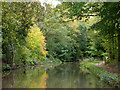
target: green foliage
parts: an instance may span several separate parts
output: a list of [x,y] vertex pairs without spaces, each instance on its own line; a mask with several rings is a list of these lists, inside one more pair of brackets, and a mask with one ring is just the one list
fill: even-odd
[[[104,2],[96,3],[92,3],[94,2],[89,3],[69,2],[63,3],[56,8],[52,9],[50,5],[46,4],[46,10],[45,8],[41,6],[39,2],[13,2],[9,3],[3,2],[2,5],[2,12],[3,10],[2,17],[2,25],[3,41],[2,46],[3,52],[2,50],[3,58],[4,62],[9,63],[13,65],[15,64],[24,65],[31,63],[32,65],[41,61],[45,60],[45,59],[47,55],[47,59],[50,59],[54,61],[58,59],[58,60],[65,61],[72,61],[77,60],[83,57],[90,57],[88,56],[97,57],[101,57],[105,58],[105,56],[109,56],[108,63],[115,59],[115,61],[119,58],[120,54],[119,34],[120,32],[118,30],[119,22],[118,18],[119,14],[118,7],[119,3],[102,3]],[[92,59],[90,59],[90,61],[95,61]],[[68,21],[73,21],[69,23],[68,22]],[[112,9],[114,13],[111,12]],[[46,51],[47,48],[48,54]]]
[[[44,8],[42,8],[39,2],[6,2],[2,2],[2,34],[3,38],[2,47],[3,61],[10,64],[15,65],[13,64],[20,65],[24,65],[28,63],[32,63],[33,65],[33,61],[37,62],[38,61],[43,60],[43,56],[44,58],[46,54],[42,52],[46,51],[45,50],[45,44],[43,44],[44,40],[43,35],[39,33],[39,29],[37,29],[38,34],[36,35],[37,37],[32,39],[35,39],[31,41],[38,43],[39,42],[38,46],[36,44],[33,46],[36,46],[33,52],[32,49],[30,47],[29,43],[26,39],[26,37],[31,37],[29,36],[28,35],[30,26],[34,25],[33,24],[33,18],[35,19],[34,22],[36,22],[40,19],[42,18],[43,14],[44,13],[40,12],[44,10]],[[38,52],[38,50],[35,50],[36,47],[40,47],[42,48],[40,51],[40,48]],[[36,38],[37,39],[38,38],[38,42],[37,42]],[[39,40],[40,40],[41,40],[40,43]],[[39,17],[40,15],[41,17]],[[33,34],[32,36],[34,36]],[[40,39],[39,38],[40,35]],[[39,56],[39,60],[38,59]]]
[[24,45],[20,45],[19,48],[18,47],[15,51],[15,64],[18,65],[23,65],[31,62],[31,60],[29,60],[31,54],[29,49],[25,46]]
[[99,63],[103,61],[101,61],[94,61],[91,63]]
[[[103,35],[105,37],[101,39],[103,40],[102,45],[103,46],[105,51],[106,51],[107,54],[108,52],[108,57],[112,60],[110,61],[115,60],[115,62],[117,58],[118,60],[119,61],[120,59],[118,59],[119,55],[120,56],[118,52],[119,48],[119,43],[117,41],[119,35],[116,34],[119,34],[118,25],[119,27],[118,21],[119,23],[118,17],[119,19],[118,15],[119,17],[119,11],[118,6],[119,8],[119,3],[115,2],[116,3],[103,3],[103,5],[101,7],[101,12],[100,10],[99,14],[101,18],[102,19],[91,27],[93,29],[99,30],[99,35]],[[114,11],[113,12],[113,13],[110,12]]]
[[53,65],[58,64],[62,63],[61,60],[58,59],[53,57],[48,57],[50,58],[46,58],[43,62],[40,62],[40,64],[45,64],[43,65],[48,64],[46,65],[52,64],[50,65],[55,64]]
[[66,27],[62,25],[60,25],[57,29],[51,30],[49,30],[49,33],[48,31],[46,35],[47,41],[47,48],[49,52],[49,54],[55,57],[55,58],[64,59],[68,59],[69,61],[69,58],[72,52],[71,53],[67,53],[72,49],[72,44],[69,42],[72,42],[72,40],[70,36],[68,36],[68,31]]
[[33,27],[31,27],[28,33],[28,36],[26,38],[26,45],[20,45],[20,47],[16,50],[15,57],[15,64],[23,64],[21,63],[26,64],[24,63],[28,64],[27,63],[32,65],[39,62],[44,60],[46,57],[47,52],[45,47],[46,45],[45,40],[45,36],[44,38],[43,34],[37,26],[38,25],[33,25]]
[[33,27],[31,27],[29,33],[28,32],[28,37],[26,39],[28,43],[27,46],[28,48],[31,52],[30,58],[33,59],[35,59],[35,62],[38,62],[45,59],[46,57],[47,52],[45,47],[46,45],[45,41],[45,37],[43,35],[42,31],[40,31],[40,29],[36,26],[38,25],[33,25]]
[[[103,53],[108,53],[108,56],[110,59],[111,62],[112,60],[120,62],[120,39],[119,22],[119,2],[90,2],[86,3],[72,2],[63,2],[60,8],[60,6],[57,7],[59,12],[61,12],[61,15],[65,17],[67,17],[73,20],[78,19],[85,21],[88,28],[92,30],[92,31],[87,32],[89,43],[88,43],[90,47],[87,48],[93,47],[96,49],[94,50],[87,50],[88,55],[95,56],[102,56]],[[63,9],[63,11],[58,9]],[[96,32],[98,33],[95,33]]]
[[3,65],[2,68],[3,72],[4,70],[8,70],[13,69],[8,65]]
[[96,16],[98,17],[93,17],[87,20],[89,21],[85,22],[85,24],[87,27],[87,38],[88,46],[86,52],[88,56],[99,56],[99,57],[103,56],[103,54],[105,51],[102,43],[105,42],[101,39],[103,39],[103,36],[99,35],[99,31],[92,29],[90,29],[91,26],[96,23],[100,20],[100,17]]
[[87,61],[95,63],[93,62],[101,62],[100,59],[92,57],[90,57],[86,59]]
[[[39,26],[42,30],[43,28],[44,35],[46,36],[47,44],[47,48],[46,46],[48,53],[48,58],[51,58],[52,57],[60,59],[62,61],[69,61],[76,60],[80,57],[83,56],[83,52],[84,50],[86,47],[85,41],[86,41],[85,31],[86,29],[85,25],[81,24],[80,24],[78,28],[75,28],[75,30],[71,27],[68,26],[67,23],[61,23],[63,20],[63,18],[61,18],[58,12],[53,12],[55,11],[49,9],[49,12],[50,10],[51,12],[52,13],[48,12],[45,12],[48,14],[44,17],[44,21],[43,22],[39,22],[40,26]],[[82,49],[83,51],[81,51]],[[46,10],[47,11],[48,9]],[[54,16],[53,14],[54,13]]]
[[119,75],[117,74],[112,73],[107,71],[100,67],[94,66],[96,65],[91,64],[91,62],[90,62],[86,60],[87,61],[85,61],[81,63],[81,67],[85,68],[83,69],[87,71],[86,72],[92,73],[93,74],[97,77],[101,79],[100,80],[106,83],[107,83],[112,86],[116,87],[120,87],[119,82],[120,82]]

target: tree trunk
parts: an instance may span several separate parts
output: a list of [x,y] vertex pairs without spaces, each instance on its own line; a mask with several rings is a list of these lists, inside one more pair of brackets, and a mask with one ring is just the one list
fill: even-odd
[[[118,59],[117,62],[118,60],[117,64],[119,69],[120,69],[120,34],[119,25],[119,21],[115,20],[117,21],[115,21],[117,25],[116,28],[118,35],[117,40],[118,38]],[[119,14],[118,17],[116,18],[119,18]]]
[[118,34],[118,66],[120,69],[119,64],[120,66],[120,31]]
[[15,64],[14,61],[14,49],[13,40],[12,43],[12,66],[13,68]]

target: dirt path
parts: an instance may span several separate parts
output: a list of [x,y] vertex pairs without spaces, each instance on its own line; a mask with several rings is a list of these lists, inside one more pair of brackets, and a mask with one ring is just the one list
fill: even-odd
[[99,67],[103,64],[104,64],[104,61],[103,61],[99,63],[91,63]]
[[[120,74],[120,70],[118,70],[118,69],[113,66],[115,65],[105,65],[105,62],[103,61],[99,63],[91,63],[93,64],[104,69],[109,72]],[[112,67],[112,68],[111,69],[111,67]]]

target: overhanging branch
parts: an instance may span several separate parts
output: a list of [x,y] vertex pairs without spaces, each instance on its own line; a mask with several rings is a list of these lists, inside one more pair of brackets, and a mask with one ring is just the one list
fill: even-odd
[[[62,21],[62,23],[66,23],[71,21],[78,20],[79,17],[76,18],[71,20],[66,21]],[[83,15],[80,17],[92,16],[98,16],[99,14],[95,15]]]

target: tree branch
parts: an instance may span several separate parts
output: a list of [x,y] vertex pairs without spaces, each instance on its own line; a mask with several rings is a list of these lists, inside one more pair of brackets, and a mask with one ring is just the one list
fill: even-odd
[[[71,21],[78,20],[79,17],[76,18],[71,20],[66,21],[62,21],[62,23],[66,23]],[[98,14],[96,15],[83,15],[80,17],[91,16],[98,16]]]

